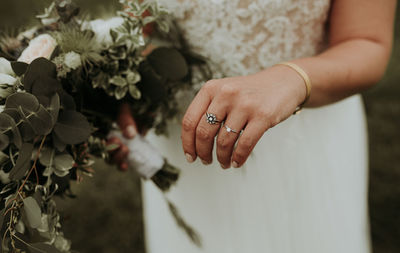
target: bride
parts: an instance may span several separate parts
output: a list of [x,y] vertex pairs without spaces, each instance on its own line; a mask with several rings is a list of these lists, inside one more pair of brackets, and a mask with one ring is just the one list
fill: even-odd
[[[367,205],[367,143],[364,113],[360,95],[353,95],[372,86],[382,77],[391,51],[393,20],[396,1],[356,0],[163,0],[162,3],[172,11],[192,48],[217,63],[228,78],[211,80],[205,84],[189,106],[183,119],[181,126],[170,124],[171,138],[159,137],[150,133],[148,137],[170,161],[183,169],[182,177],[169,196],[202,237],[202,247],[198,248],[187,240],[186,235],[175,224],[161,193],[150,183],[143,184],[147,250],[152,253],[186,253],[197,252],[220,253],[253,253],[257,252],[278,253],[336,253],[340,252],[365,253],[370,251]],[[131,115],[122,111],[120,123],[126,137],[133,138],[136,133]],[[128,151],[123,146],[118,154],[121,168],[127,166],[123,158]],[[292,115],[303,107],[301,114]],[[183,154],[179,145],[182,137]]]

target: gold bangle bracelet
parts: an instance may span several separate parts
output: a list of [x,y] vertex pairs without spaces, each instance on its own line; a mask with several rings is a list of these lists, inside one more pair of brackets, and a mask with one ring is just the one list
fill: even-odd
[[299,66],[298,65],[291,62],[282,62],[275,65],[282,65],[287,66],[296,71],[301,77],[304,81],[306,88],[306,95],[305,99],[296,109],[294,113],[295,114],[299,113],[303,107],[304,105],[308,100],[310,96],[312,87],[311,81],[307,73]]

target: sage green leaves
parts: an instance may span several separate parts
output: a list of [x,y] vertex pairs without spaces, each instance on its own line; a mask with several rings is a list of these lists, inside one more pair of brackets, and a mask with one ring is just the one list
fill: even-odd
[[92,129],[85,116],[75,110],[76,107],[73,98],[64,91],[62,85],[56,78],[56,66],[50,61],[44,58],[37,58],[29,65],[24,63],[16,62],[11,64],[14,71],[21,78],[24,89],[24,91],[13,93],[7,97],[4,107],[4,111],[0,113],[0,150],[4,150],[9,144],[14,144],[17,148],[21,148],[24,143],[32,142],[37,137],[51,134],[56,147],[62,152],[69,143],[71,145],[83,142],[90,136]]

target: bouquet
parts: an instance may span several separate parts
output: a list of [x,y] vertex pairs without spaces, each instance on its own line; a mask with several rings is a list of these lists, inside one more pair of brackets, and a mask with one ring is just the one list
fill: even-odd
[[[141,129],[152,129],[159,134],[167,134],[166,123],[179,115],[179,94],[196,91],[196,85],[210,78],[208,63],[204,58],[191,52],[167,11],[155,2],[120,0],[122,8],[113,19],[89,21],[79,17],[79,8],[69,0],[57,0],[39,17],[42,24],[20,34],[16,37],[4,35],[0,38],[0,221],[2,252],[71,252],[71,242],[64,237],[60,220],[53,197],[57,195],[68,195],[70,180],[82,181],[83,176],[94,174],[95,158],[109,160],[109,151],[116,148],[112,145],[107,145],[107,137],[119,134],[114,122],[120,105],[129,105]],[[145,138],[138,136],[130,141],[125,140],[131,149],[128,163],[144,178],[153,181],[164,193],[178,180],[179,170],[162,157]],[[175,206],[166,198],[173,216],[194,242],[199,243],[198,235],[180,216]]]

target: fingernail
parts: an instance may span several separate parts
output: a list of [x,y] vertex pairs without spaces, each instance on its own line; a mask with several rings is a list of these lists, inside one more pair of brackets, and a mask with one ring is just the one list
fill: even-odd
[[204,160],[201,159],[201,162],[205,165],[209,165],[211,163]]
[[239,168],[239,164],[237,162],[233,161],[232,163],[232,167],[235,168]]
[[229,169],[230,167],[231,166],[226,166],[222,164],[220,164],[223,169]]
[[137,131],[135,127],[131,125],[127,127],[125,131],[128,138],[132,139],[133,138],[137,135]]
[[194,160],[193,156],[187,153],[185,153],[185,156],[188,163],[193,163],[195,159]]

